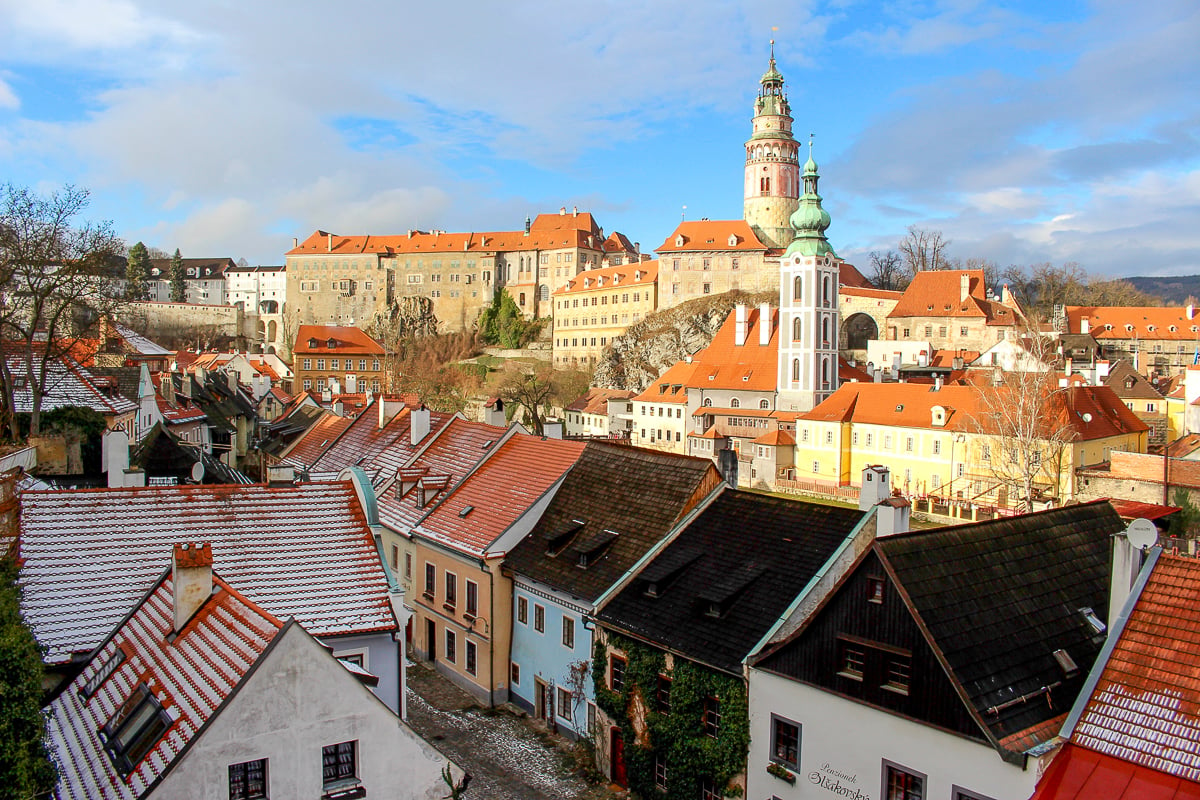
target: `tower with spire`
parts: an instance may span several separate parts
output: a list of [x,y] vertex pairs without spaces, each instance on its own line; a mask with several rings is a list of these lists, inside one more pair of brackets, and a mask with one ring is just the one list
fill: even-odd
[[792,134],[793,119],[784,89],[784,78],[777,68],[774,53],[774,40],[771,40],[769,68],[760,80],[760,90],[755,102],[751,136],[745,145],[744,219],[755,229],[769,246],[783,248],[793,237],[788,220],[797,208],[799,193],[799,146]]
[[822,206],[822,199],[818,192],[818,167],[812,156],[812,142],[810,137],[808,158],[803,171],[803,192],[790,218],[791,238],[780,264],[780,329],[777,372],[778,410],[809,411],[832,394],[838,387],[839,312],[838,303],[840,260],[824,235],[831,223],[830,215]]

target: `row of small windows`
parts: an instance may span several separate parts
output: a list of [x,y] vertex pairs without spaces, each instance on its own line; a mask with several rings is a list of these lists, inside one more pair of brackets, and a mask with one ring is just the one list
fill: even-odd
[[[618,294],[615,293],[611,295],[591,296],[590,301],[591,306],[614,304],[618,303]],[[563,309],[580,307],[580,302],[581,298],[576,298],[569,300],[566,299],[559,301],[558,308]],[[625,303],[630,302],[630,293],[626,292],[620,294],[620,302]],[[632,295],[632,301],[636,303],[641,301],[641,292],[634,292]],[[589,298],[582,298],[582,302],[584,306],[589,306]],[[648,291],[645,298],[650,299],[650,294]]]
[[[305,357],[302,361],[302,367],[304,371],[313,370],[313,359]],[[381,363],[379,359],[371,359],[371,371],[379,371],[381,367]],[[357,363],[359,371],[367,371],[367,359],[358,359]],[[315,360],[317,370],[325,370],[326,359],[319,358]],[[339,370],[340,359],[333,358],[329,360],[331,370]],[[354,369],[354,359],[345,358],[345,369]]]
[[[303,390],[308,391],[315,390],[320,392],[324,391],[335,383],[339,383],[343,388],[348,386],[350,376],[346,376],[347,380],[343,382],[336,376],[331,376],[327,381],[324,377],[315,379],[305,378],[302,380]],[[370,380],[370,388],[373,394],[381,393],[382,387],[381,381],[377,378]],[[363,391],[366,387],[366,382],[363,378],[356,381],[356,388]]]
[[564,337],[557,340],[557,346],[562,347],[597,346],[597,341],[599,341],[599,346],[607,346],[607,337],[590,337],[590,346],[588,337],[568,339]]
[[[608,325],[629,324],[631,320],[630,314],[626,313],[621,315],[619,321],[617,314],[614,313],[611,317],[604,315],[597,317],[590,317],[590,326],[603,325]],[[561,327],[576,327],[587,326],[589,323],[589,318],[583,317],[572,317],[574,318],[558,320],[556,324]],[[636,323],[641,320],[642,315],[639,311],[632,314],[632,322]]]

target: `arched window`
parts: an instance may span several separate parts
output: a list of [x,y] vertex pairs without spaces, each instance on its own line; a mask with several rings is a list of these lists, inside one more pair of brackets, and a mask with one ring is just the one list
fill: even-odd
[[800,359],[793,359],[792,366],[792,382],[800,382]]
[[829,364],[828,359],[822,359],[821,377],[822,383],[822,388],[828,388],[829,382]]
[[830,302],[830,281],[828,276],[823,277],[823,302],[826,307],[828,307]]
[[703,402],[702,406],[706,407],[710,407],[712,406],[712,402],[711,398],[706,398]]
[[802,324],[802,318],[798,316],[793,319],[793,333],[792,338],[794,342],[798,342],[801,340]]
[[765,410],[769,410],[769,401],[766,399],[761,399],[759,405],[760,409]]
[[802,300],[802,276],[798,275],[794,278],[793,295],[793,302],[798,303]]
[[730,399],[730,408],[740,408],[740,399],[735,397]]
[[822,346],[828,347],[830,343],[830,338],[829,333],[830,329],[828,317],[822,320]]

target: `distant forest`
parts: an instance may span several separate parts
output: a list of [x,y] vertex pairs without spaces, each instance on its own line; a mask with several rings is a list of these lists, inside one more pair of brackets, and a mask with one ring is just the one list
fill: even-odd
[[1161,297],[1165,304],[1175,306],[1184,305],[1189,298],[1200,298],[1200,275],[1189,276],[1147,277],[1129,277],[1124,279],[1140,291],[1150,295]]

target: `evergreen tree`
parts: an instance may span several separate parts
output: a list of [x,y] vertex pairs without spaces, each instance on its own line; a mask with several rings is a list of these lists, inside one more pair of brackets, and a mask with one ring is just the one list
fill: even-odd
[[128,256],[126,274],[128,299],[139,300],[147,297],[147,281],[149,276],[150,266],[149,254],[145,245],[140,241],[130,248]]
[[57,771],[46,745],[46,720],[40,708],[43,672],[42,655],[38,644],[21,617],[17,562],[10,554],[0,557],[0,784],[6,796],[20,798],[47,796],[57,781]]
[[185,271],[180,251],[177,247],[172,258],[169,276],[170,278],[170,301],[179,303],[186,302],[186,294]]
[[520,348],[538,331],[537,324],[526,321],[515,301],[506,290],[500,289],[495,293],[492,304],[482,312],[479,322],[480,337],[483,343],[508,349]]

